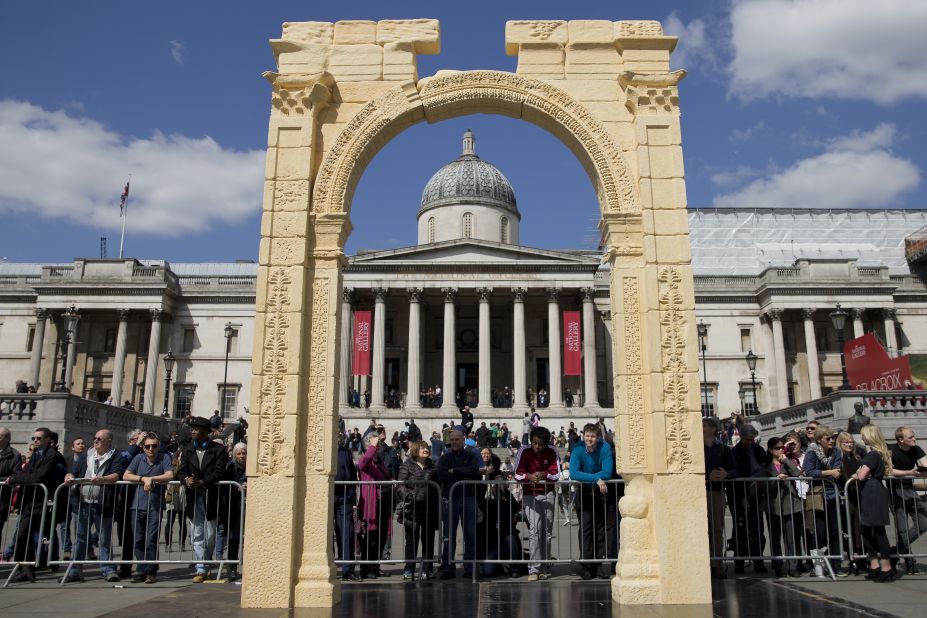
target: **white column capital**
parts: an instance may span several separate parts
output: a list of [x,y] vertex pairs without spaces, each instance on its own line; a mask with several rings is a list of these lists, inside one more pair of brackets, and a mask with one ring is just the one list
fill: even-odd
[[582,298],[583,303],[594,303],[596,291],[594,287],[588,287],[584,288],[581,288],[580,291]]
[[454,303],[459,292],[458,288],[450,287],[446,287],[441,290],[444,297],[445,303]]
[[862,320],[865,314],[866,309],[861,307],[854,307],[850,309],[851,316],[855,320]]
[[514,303],[523,303],[527,294],[527,288],[512,288],[511,291]]
[[419,303],[421,299],[423,292],[422,288],[411,287],[406,290],[408,295],[410,303]]
[[351,304],[353,300],[354,292],[354,288],[344,287],[342,290],[342,302],[347,304]]
[[883,315],[885,320],[897,321],[897,314],[896,309],[892,308],[883,309]]
[[801,310],[802,312],[803,319],[806,321],[812,320],[817,310],[816,308],[812,307],[806,307]]
[[766,311],[765,316],[772,322],[777,322],[781,320],[784,310],[780,308],[773,308]]
[[35,316],[37,320],[44,322],[48,318],[49,314],[48,310],[41,308],[35,308]]
[[559,288],[549,287],[544,289],[547,296],[549,303],[558,303],[560,294],[562,290]]
[[489,287],[481,287],[476,289],[480,304],[481,303],[487,303],[489,302],[493,292],[493,288]]
[[371,288],[371,292],[374,294],[375,303],[380,304],[384,304],[389,293],[389,288],[377,288]]
[[131,311],[127,309],[120,309],[116,311],[120,323],[121,322],[128,322],[130,315]]
[[164,317],[164,312],[159,309],[150,309],[150,317],[153,322],[161,322]]

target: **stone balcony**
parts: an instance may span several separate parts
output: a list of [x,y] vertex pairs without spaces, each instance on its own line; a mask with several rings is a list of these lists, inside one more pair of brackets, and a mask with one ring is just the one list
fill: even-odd
[[0,425],[11,429],[13,446],[22,452],[27,451],[32,431],[38,427],[46,427],[59,434],[59,448],[66,456],[70,454],[70,443],[74,438],[83,437],[89,446],[96,429],[107,428],[114,432],[114,446],[118,449],[127,448],[127,433],[134,429],[157,432],[161,436],[167,436],[179,421],[141,413],[64,393],[43,394],[0,394]]

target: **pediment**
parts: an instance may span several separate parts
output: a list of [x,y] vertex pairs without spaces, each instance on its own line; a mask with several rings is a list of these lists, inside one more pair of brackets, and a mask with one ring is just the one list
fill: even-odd
[[349,257],[349,263],[356,267],[371,267],[418,263],[437,264],[441,263],[454,264],[542,264],[551,266],[562,265],[597,265],[600,257],[594,253],[548,250],[475,240],[454,240],[450,241],[383,251],[368,251]]

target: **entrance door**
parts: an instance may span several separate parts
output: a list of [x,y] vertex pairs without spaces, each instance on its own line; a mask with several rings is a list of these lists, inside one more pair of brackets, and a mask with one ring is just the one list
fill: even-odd
[[[389,408],[401,408],[400,367],[400,360],[397,358],[386,358],[385,363],[384,388],[385,392],[386,406]],[[417,393],[412,395],[417,397]]]
[[[478,364],[472,363],[461,363],[457,365],[457,393],[458,397],[457,401],[472,406],[476,405],[478,398],[478,388],[479,384],[478,377]],[[471,396],[467,399],[468,390]]]

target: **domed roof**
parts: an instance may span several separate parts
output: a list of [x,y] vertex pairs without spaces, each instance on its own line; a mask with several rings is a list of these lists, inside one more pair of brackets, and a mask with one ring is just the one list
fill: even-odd
[[514,192],[510,183],[494,165],[480,159],[475,150],[475,140],[472,133],[468,128],[463,137],[463,150],[461,156],[439,169],[428,182],[423,192],[419,214],[436,207],[454,204],[475,204],[499,207],[510,211],[520,218],[517,208]]

